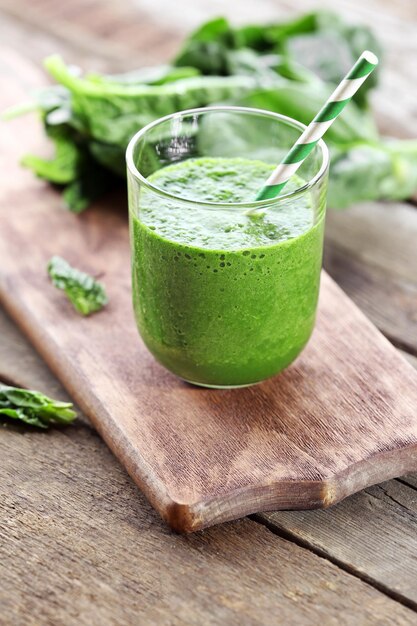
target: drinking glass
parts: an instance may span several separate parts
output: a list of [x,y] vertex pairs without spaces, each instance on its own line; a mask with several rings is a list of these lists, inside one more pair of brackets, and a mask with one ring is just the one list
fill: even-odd
[[[228,388],[254,384],[277,374],[296,358],[308,341],[314,326],[319,291],[328,172],[328,151],[322,139],[297,172],[297,184],[272,200],[239,202],[210,200],[204,160],[200,162],[199,196],[187,193],[191,159],[222,159],[227,167],[228,159],[248,159],[274,165],[278,164],[306,127],[297,121],[279,114],[250,108],[218,106],[184,111],[161,118],[142,129],[132,139],[127,150],[127,165],[131,246],[133,307],[140,335],[155,358],[169,370],[186,381],[202,386]],[[266,238],[259,243],[249,245],[244,236],[241,244],[227,244],[227,233],[240,228],[246,233],[264,220]],[[172,168],[170,189],[158,184],[162,168]],[[289,228],[287,237],[283,237],[283,229],[271,227],[283,220],[284,215]],[[220,237],[202,237],[214,223]],[[309,216],[303,228],[299,226],[301,214]],[[171,216],[177,216],[175,229],[170,224]]]

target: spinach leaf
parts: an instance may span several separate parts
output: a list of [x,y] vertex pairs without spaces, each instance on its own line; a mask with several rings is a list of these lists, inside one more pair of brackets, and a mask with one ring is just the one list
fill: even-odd
[[70,129],[64,125],[60,126],[52,126],[46,125],[46,132],[49,138],[53,141],[55,148],[55,154],[54,158],[47,160],[34,155],[27,155],[22,158],[21,164],[31,169],[39,177],[57,184],[66,184],[75,180],[79,172],[82,158],[82,152],[73,137]]
[[225,18],[216,18],[204,24],[188,37],[184,44],[182,49],[173,62],[178,66],[191,66],[196,68],[204,74],[209,75],[225,75],[229,73],[226,55],[227,50],[237,48],[233,30]]
[[85,76],[87,80],[100,84],[107,83],[111,83],[131,85],[139,85],[143,84],[154,85],[160,85],[182,79],[200,75],[199,69],[192,67],[178,67],[170,65],[161,65],[154,67],[148,67],[116,75],[106,75],[89,73]]
[[[102,146],[99,152],[99,159],[94,156],[94,147],[82,138],[79,133],[66,124],[51,125],[45,122],[46,133],[53,142],[55,147],[55,156],[51,159],[44,159],[35,155],[27,155],[22,158],[21,164],[31,169],[37,176],[54,184],[65,185],[63,192],[63,197],[69,209],[75,213],[79,213],[89,206],[93,201],[105,192],[116,186],[117,177],[107,170],[108,166],[120,175],[124,175],[124,155],[123,159],[123,169],[119,166],[118,173],[115,166],[111,167],[110,156],[116,161],[113,155],[115,148],[111,146],[111,156]],[[101,164],[106,154],[108,158],[104,161],[105,167]],[[117,160],[120,161],[120,149],[117,154]]]
[[[6,112],[3,116],[9,118],[35,107],[40,111],[46,132],[55,144],[55,157],[49,161],[30,155],[22,161],[38,175],[55,184],[64,185],[64,199],[73,211],[80,212],[101,194],[114,186],[125,174],[124,153],[128,142],[135,132],[157,118],[184,109],[224,103],[261,108],[287,115],[308,124],[362,50],[368,48],[380,55],[380,47],[368,26],[348,24],[333,12],[318,10],[291,19],[264,25],[252,24],[236,28],[223,18],[211,19],[189,36],[172,64],[115,75],[87,74],[82,76],[79,69],[66,65],[58,55],[47,58],[44,65],[58,84],[35,93],[34,101]],[[376,84],[378,74],[374,71],[350,104],[325,135],[331,155],[329,204],[336,208],[365,199],[408,198],[417,188],[417,161],[413,142],[388,143],[379,137],[367,103],[369,90]],[[207,130],[199,139],[201,145],[209,145],[213,154],[223,150],[225,133],[219,127],[212,132]],[[149,147],[149,172],[154,170],[152,147]],[[239,137],[227,132],[227,142],[239,142]],[[250,154],[259,154],[255,145]]]
[[49,262],[47,268],[50,277],[53,283],[57,288],[62,289],[76,310],[81,314],[85,316],[100,310],[107,304],[108,299],[103,285],[88,274],[74,268],[66,261],[62,257],[54,256]]
[[[299,34],[293,34],[285,43],[287,55],[295,62],[301,63],[308,69],[313,72],[324,81],[335,85],[339,83],[363,50],[370,49],[378,56],[382,57],[382,51],[378,42],[368,27],[364,26],[349,26],[342,21],[340,17],[332,13],[326,14],[322,12],[315,15],[323,19],[317,21],[315,29],[307,33]],[[377,84],[380,70],[376,69],[352,99],[361,106],[365,107],[369,91]]]
[[331,173],[328,194],[328,202],[330,207],[340,209],[346,208],[354,203],[378,199],[387,200],[399,200],[412,195],[417,188],[417,139],[408,141],[380,142],[373,145],[369,144],[359,144],[345,151],[334,152],[331,165]]
[[249,92],[259,83],[255,77],[241,76],[219,77],[191,77],[160,85],[137,85],[118,83],[112,81],[99,83],[83,78],[75,77],[68,69],[60,57],[53,56],[46,59],[45,65],[51,75],[71,92],[71,104],[74,115],[84,127],[84,131],[89,137],[102,142],[119,146],[124,149],[135,132],[153,120],[176,111],[191,108],[200,107]]
[[[100,157],[96,159],[92,150],[93,146],[91,143],[84,153],[76,178],[65,187],[63,191],[63,197],[66,204],[71,211],[78,214],[84,210],[105,193],[117,187],[120,183],[120,178],[117,174],[116,165],[110,167],[110,159],[102,165],[106,151],[102,148],[100,151]],[[120,173],[125,174],[124,155],[123,158],[123,169]]]
[[106,174],[111,177],[111,172],[122,178],[125,176],[126,170],[125,149],[117,145],[101,142],[91,139],[88,146],[91,157],[96,163],[102,165]]
[[45,429],[54,424],[67,424],[72,422],[76,417],[76,413],[73,409],[72,403],[57,401],[37,391],[23,389],[9,386],[0,383],[0,416],[4,416],[8,418],[15,419],[30,425]]
[[[288,116],[308,125],[331,92],[328,85],[319,81],[305,83],[282,79],[278,87],[273,89],[255,89],[241,97],[229,100],[230,104],[264,109]],[[375,141],[378,137],[373,118],[369,112],[362,110],[352,101],[349,105],[328,130],[325,140],[331,145],[332,143],[351,144],[357,141]]]
[[[192,66],[198,69],[204,74],[221,74],[226,75],[234,73],[231,51],[251,49],[260,57],[273,53],[283,55],[290,62],[300,65],[326,82],[337,84],[343,77],[363,50],[371,49],[380,57],[381,48],[373,33],[367,26],[347,25],[334,11],[318,10],[289,20],[267,25],[250,25],[234,29],[225,18],[218,18],[205,23],[187,38],[175,61],[178,66]],[[378,72],[374,72],[355,98],[361,106],[365,105],[367,92],[376,84]]]

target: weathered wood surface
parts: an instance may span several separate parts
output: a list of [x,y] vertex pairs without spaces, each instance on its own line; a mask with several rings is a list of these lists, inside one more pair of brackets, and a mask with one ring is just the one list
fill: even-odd
[[[297,626],[322,623],[331,626],[413,626],[417,614],[344,570],[342,563],[337,566],[250,520],[231,523],[192,535],[180,536],[170,532],[83,416],[73,427],[46,433],[30,433],[18,427],[4,426],[0,434],[1,496],[0,501],[0,570],[2,581],[0,588],[1,623],[7,626],[73,626],[199,625],[223,624],[272,626],[279,623]],[[8,360],[11,348],[18,355],[20,364],[13,372],[23,384],[66,398],[65,392],[10,320],[0,313],[0,374],[9,369]],[[391,537],[387,532],[377,550],[390,556],[387,546]],[[348,544],[352,527],[346,526]]]
[[[7,503],[0,507],[3,531],[0,566],[7,569],[0,595],[5,624],[49,624],[53,625],[92,624],[183,623],[276,624],[278,610],[288,624],[314,624],[320,621],[331,624],[414,623],[414,614],[397,612],[398,603],[376,602],[373,595],[363,594],[340,569],[326,569],[322,558],[315,560],[303,550],[294,551],[278,537],[272,543],[280,548],[270,553],[268,534],[258,534],[253,524],[230,524],[189,538],[170,535],[102,442],[88,427],[71,428],[36,437],[8,428],[0,437],[2,466],[2,475],[11,476]],[[18,354],[21,367],[15,371],[25,384],[65,397],[63,390],[10,321],[0,315],[0,335],[9,341],[0,343],[0,372],[6,367],[11,349]],[[377,549],[387,555],[386,564],[392,563],[387,545],[393,535],[391,526]],[[351,544],[351,526],[346,526],[346,543]],[[180,585],[175,581],[179,569],[184,576]],[[247,540],[254,544],[254,552],[247,549]],[[170,606],[175,606],[176,614],[172,615]]]
[[[38,52],[37,57],[40,61],[43,54],[49,54],[55,50],[66,52],[79,62],[87,60],[102,64],[104,60],[114,68],[136,67],[154,63],[156,58],[165,59],[172,55],[178,44],[179,36],[178,32],[168,25],[164,27],[158,14],[146,15],[142,11],[139,15],[134,5],[129,1],[124,2],[95,0],[80,0],[68,4],[61,2],[45,2],[41,0],[0,0],[0,9],[4,15],[18,21],[18,32],[13,38],[12,43],[16,44],[21,40],[25,50],[28,42],[27,37],[36,32],[38,41],[30,41],[30,48]],[[12,28],[3,25],[6,37]],[[23,31],[25,37],[20,37]]]
[[[77,22],[78,16],[84,12],[85,6],[94,7],[94,0],[72,3],[67,5],[36,0],[14,0],[8,4],[12,9],[0,17],[1,40],[37,60],[56,50],[61,51],[68,60],[96,69],[133,67],[151,61],[159,61],[165,58],[157,43],[160,19],[167,20],[169,28],[186,30],[213,10],[208,2],[192,3],[185,12],[180,4],[175,17],[167,10],[159,11],[154,40],[148,37],[145,51],[140,49],[143,19],[150,20],[134,7],[126,18],[131,25],[136,16],[137,28],[133,26],[123,42],[130,51],[136,44],[139,52],[125,56],[124,50],[116,52],[109,43],[114,39],[111,31],[101,38],[95,35],[95,19],[85,20],[82,27]],[[375,103],[379,106],[387,103],[378,114],[388,133],[399,136],[415,135],[415,80],[409,80],[415,70],[413,50],[416,42],[416,5],[407,0],[393,3],[389,0],[374,0],[367,3],[351,0],[338,3],[353,21],[362,17],[376,28],[388,47],[385,59],[394,68],[399,58],[396,81],[385,79],[387,86],[384,96]],[[342,243],[326,257],[326,268],[365,312],[377,323],[376,313],[384,315],[387,324],[395,330],[397,326],[397,318],[409,320],[409,325],[403,327],[402,336],[408,337],[415,329],[415,318],[402,312],[402,301],[407,299],[410,287],[415,289],[416,275],[400,280],[401,273],[415,266],[417,250],[411,251],[409,258],[404,260],[403,267],[386,285],[382,264],[376,272],[374,263],[363,256],[362,241],[358,242],[353,231],[343,232],[347,221],[353,221],[364,216],[368,207],[359,207],[340,214],[331,213],[331,228],[344,234]],[[384,588],[388,582],[385,577],[392,567],[396,568],[400,585],[399,594],[403,594],[408,582],[397,563],[410,562],[409,556],[417,553],[412,534],[408,545],[400,550],[393,524],[388,525],[377,548],[381,558],[378,572],[372,564],[370,578],[368,574],[369,563],[366,550],[357,570],[358,558],[373,529],[365,522],[362,537],[352,531],[352,523],[346,524],[346,542],[356,556],[353,564],[348,550],[345,555],[346,561],[340,560],[340,550],[335,558],[331,556],[334,551],[332,534],[324,538],[319,524],[331,527],[333,515],[340,507],[348,507],[351,501],[360,498],[361,493],[326,511],[309,511],[310,531],[314,522],[325,549],[318,552],[336,560],[345,569]],[[0,374],[11,376],[16,383],[41,388],[57,395],[62,394],[58,384],[21,336],[9,323],[0,326]],[[9,603],[15,600],[13,612],[18,618],[5,617],[6,622],[28,624],[28,614],[39,623],[47,623],[43,618],[47,597],[54,593],[55,578],[50,574],[38,583],[37,594],[29,611],[25,610],[27,602],[16,588],[8,590]],[[392,207],[388,205],[374,205],[375,219],[372,226],[378,225],[378,236],[371,236],[367,245],[368,251],[376,251],[383,260],[385,246],[390,243],[393,233],[391,222],[385,223]],[[69,594],[62,598],[54,597],[53,615],[60,615],[64,625],[69,623],[68,612],[78,609],[83,616],[95,603],[94,596]],[[138,620],[126,618],[126,608],[114,598],[114,604],[103,611],[97,621],[91,612],[89,624],[99,623],[136,624]],[[36,561],[15,568],[16,557],[13,553],[0,560],[0,567],[7,572],[3,579],[15,571],[17,578],[25,573],[33,579],[38,575]],[[114,562],[130,558],[132,570],[143,559],[146,564],[147,551],[158,550],[159,535],[153,541],[149,541],[132,555],[128,549],[112,556]],[[317,612],[320,599],[311,598],[308,612],[301,617],[297,609],[287,623],[301,624],[329,623]],[[259,20],[282,15],[281,3],[265,0],[256,4],[256,15]],[[19,563],[28,558],[32,547],[31,527],[21,523]],[[51,564],[62,558],[62,551],[51,526],[45,529],[45,544],[50,546]],[[63,28],[58,31],[48,12],[48,7],[71,13],[73,28],[68,29],[65,15]],[[342,609],[337,623],[369,623],[359,607],[352,618]],[[400,235],[387,261],[386,268],[397,255],[402,258],[401,234],[407,235],[407,228],[402,228],[398,221],[395,230]],[[54,458],[58,462],[61,451],[55,448],[55,438],[58,433],[50,433],[45,451],[46,459]],[[366,273],[374,295],[380,303],[376,311],[363,289],[361,270]],[[96,445],[89,447],[84,443],[88,465],[95,464],[97,451],[106,446],[95,438]],[[178,601],[182,603],[190,601],[194,607],[199,604],[199,599],[189,600],[188,588],[181,594],[182,584],[177,586]],[[294,540],[312,547],[311,539],[306,543],[295,524],[291,523]],[[145,6],[153,16],[160,5],[148,0],[140,0],[140,7]],[[417,223],[417,212],[402,203],[400,210],[409,213],[409,223]],[[246,585],[244,589],[233,588],[235,601],[251,593],[251,588]],[[104,577],[109,586],[113,584],[110,567],[99,572],[99,584]],[[108,452],[109,462],[100,467],[110,485],[112,481],[111,472],[105,474],[114,460]],[[71,561],[68,567],[82,581],[84,562],[76,570],[76,562]],[[310,566],[310,572],[306,571],[306,578],[318,577],[324,583],[325,577]],[[386,613],[389,623],[395,623],[393,616],[397,606],[394,602]],[[90,484],[80,479],[76,488],[82,493],[89,490]],[[142,501],[142,497],[136,489],[130,489],[129,499]],[[41,502],[43,495],[35,485],[32,490],[33,499]],[[70,520],[76,524],[78,519],[76,501],[70,513]],[[250,20],[254,17],[244,13],[242,4],[236,19]],[[253,572],[253,598],[257,598],[258,588],[256,584],[257,570]],[[168,55],[175,51],[178,35],[173,34]],[[198,611],[195,623],[207,623],[207,616]],[[203,562],[193,561],[192,576],[203,567]],[[398,295],[395,299],[396,305],[387,309],[392,295],[391,285]],[[106,550],[98,543],[96,553],[105,561]],[[28,7],[41,12],[40,18],[34,22]],[[138,521],[137,534],[132,539],[137,546],[141,536],[141,525]],[[109,537],[119,535],[117,524],[109,527]],[[398,116],[398,105],[407,102],[406,114]],[[81,476],[85,462],[81,458],[77,462],[77,471]],[[210,554],[205,562],[208,568],[217,566]],[[401,479],[417,487],[416,478],[408,476]],[[355,508],[354,520],[368,509]],[[236,620],[246,624],[245,617],[237,610]],[[116,2],[103,2],[97,0],[96,5],[116,6]],[[284,527],[286,513],[276,513]],[[292,512],[292,519],[303,518],[304,513]],[[390,481],[391,486],[395,497],[398,481]],[[291,595],[296,610],[299,604],[296,593]],[[97,516],[106,519],[106,510],[97,510]],[[137,590],[132,586],[132,596],[127,601],[134,602]],[[231,10],[231,5],[223,4],[220,12]],[[30,470],[32,459],[27,457],[24,465]],[[389,335],[401,346],[403,338]],[[332,243],[330,230],[326,238],[328,246]],[[10,511],[6,509],[3,516],[6,520],[10,518]],[[388,503],[381,499],[381,513]],[[280,573],[279,568],[275,570],[278,587]],[[415,617],[411,616],[406,623],[415,624]],[[410,347],[417,355],[417,344]],[[117,497],[113,505],[117,509],[119,505]],[[163,582],[165,574],[164,570],[160,575]],[[8,453],[14,455],[13,445]],[[50,623],[60,624],[57,618]],[[285,9],[293,11],[293,4]],[[232,623],[230,616],[224,623]],[[6,4],[0,0],[0,9]],[[141,574],[147,569],[144,564]],[[276,623],[274,612],[272,622]],[[19,448],[19,438],[15,446]],[[381,518],[381,528],[385,527]],[[231,585],[228,579],[224,584]]]
[[371,203],[364,205],[359,205],[343,212],[328,211],[327,228],[324,265],[331,275],[369,317],[380,330],[396,345],[417,356],[417,209],[411,205],[403,203]]
[[417,610],[416,560],[417,546],[415,534],[417,524],[417,492],[415,488],[399,481],[389,481],[369,488],[341,503],[330,511],[278,512],[255,517],[286,536],[312,548],[316,553],[321,554],[350,571],[360,572],[365,579],[399,598]]
[[[28,137],[26,149],[37,148],[28,140],[37,124],[33,119],[17,121],[3,132],[2,151],[8,178],[0,195],[4,219],[0,236],[2,259],[0,274],[0,299],[95,425],[101,434],[163,517],[177,530],[190,531],[262,510],[312,508],[330,505],[366,486],[417,469],[417,375],[325,274],[322,279],[318,320],[312,340],[295,365],[275,379],[253,388],[233,391],[199,390],[186,385],[158,366],[138,338],[131,309],[128,230],[123,197],[100,202],[80,217],[62,210],[58,194],[33,181],[23,184],[17,159],[19,148],[13,146],[17,128]],[[56,253],[96,274],[102,274],[112,302],[95,318],[81,319],[69,306],[60,293],[51,286],[45,271],[46,263]],[[8,75],[18,74],[12,55]],[[32,71],[17,63],[21,78]],[[7,50],[2,55],[7,66]]]

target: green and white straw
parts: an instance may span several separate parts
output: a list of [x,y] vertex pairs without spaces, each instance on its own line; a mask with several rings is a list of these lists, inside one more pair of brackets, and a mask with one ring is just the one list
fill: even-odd
[[351,69],[342,80],[321,109],[271,175],[257,195],[256,201],[277,197],[288,181],[295,173],[312,150],[363,83],[378,64],[378,58],[371,51],[364,51]]

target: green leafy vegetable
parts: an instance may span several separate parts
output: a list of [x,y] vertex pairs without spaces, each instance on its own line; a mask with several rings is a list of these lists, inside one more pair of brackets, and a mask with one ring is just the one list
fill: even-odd
[[114,83],[136,85],[144,84],[155,85],[161,85],[170,82],[199,75],[200,73],[198,69],[193,67],[177,67],[170,65],[160,65],[160,66],[144,68],[117,75],[88,74],[87,79],[101,84],[106,83]]
[[[80,212],[97,197],[118,183],[125,175],[124,153],[128,142],[135,132],[156,118],[184,109],[224,103],[262,108],[287,115],[308,124],[363,49],[369,49],[381,56],[380,46],[369,27],[347,24],[333,12],[317,10],[286,21],[262,25],[250,25],[234,28],[225,18],[217,18],[204,24],[188,37],[172,64],[115,75],[87,74],[83,76],[79,69],[66,65],[58,55],[46,58],[45,67],[57,85],[36,92],[34,105],[25,104],[5,112],[4,117],[8,118],[36,108],[40,111],[46,132],[55,145],[55,157],[49,161],[31,155],[22,161],[38,175],[55,184],[64,185],[64,199],[72,211]],[[389,142],[379,136],[368,103],[368,96],[378,79],[378,71],[373,73],[326,135],[331,157],[329,203],[335,209],[364,200],[408,198],[417,189],[417,141]],[[221,139],[222,131],[218,128],[217,135]]]
[[[370,49],[380,56],[381,50],[378,42],[370,30],[366,27],[347,24],[333,12],[323,10],[305,14],[287,22],[265,25],[250,25],[234,29],[224,18],[217,18],[204,24],[189,36],[175,61],[178,66],[194,66],[204,74],[233,74],[233,55],[236,50],[251,50],[256,52],[260,68],[264,58],[272,54],[280,55],[288,63],[297,64],[317,76],[323,81],[337,84],[343,77],[364,49]],[[357,97],[365,105],[364,95],[376,84],[377,79],[375,73],[364,85]]]
[[[294,118],[307,125],[315,115],[328,95],[328,92],[323,84],[309,84],[287,81],[278,89],[262,89],[254,90],[250,93],[239,98],[234,98],[229,102],[238,105],[265,109],[283,114]],[[332,145],[350,144],[358,142],[373,142],[378,141],[378,137],[373,120],[368,111],[363,111],[352,101],[344,112],[334,122],[326,134],[326,142]]]
[[[46,134],[53,143],[55,155],[49,159],[42,158],[35,155],[27,155],[21,160],[22,165],[31,169],[37,176],[55,184],[64,186],[64,198],[68,207],[72,211],[77,213],[88,207],[98,196],[116,186],[120,175],[124,170],[119,169],[118,176],[110,172],[106,163],[102,164],[100,159],[95,158],[93,147],[88,137],[84,135],[82,124],[73,114],[70,103],[70,94],[67,89],[59,85],[36,92],[36,106],[40,108]],[[17,106],[3,113],[3,118],[10,119],[22,113]],[[70,67],[66,69],[70,75],[74,75],[74,69]]]
[[76,179],[82,157],[82,153],[71,135],[71,132],[64,126],[51,126],[47,125],[46,130],[48,137],[53,141],[55,148],[55,155],[53,159],[46,160],[33,155],[27,155],[22,159],[21,163],[27,167],[31,168],[37,176],[48,180],[53,183],[60,184],[66,184],[71,182]]
[[335,152],[332,161],[332,175],[328,197],[329,205],[345,208],[357,202],[375,199],[375,189],[378,189],[379,197],[397,200],[412,196],[417,188],[417,141],[412,139],[407,141],[391,141],[381,142],[376,145],[366,144],[360,144],[345,151]]
[[203,77],[197,76],[178,80],[160,85],[133,84],[111,81],[98,82],[87,77],[81,78],[74,76],[68,69],[60,57],[54,56],[46,59],[45,66],[52,76],[71,91],[72,112],[79,126],[89,137],[107,144],[117,145],[125,149],[128,141],[137,130],[157,118],[182,109],[205,106],[210,103],[240,96],[256,87],[260,83],[255,77],[241,76],[219,77]]
[[57,401],[37,391],[29,390],[8,386],[0,383],[0,416],[4,416],[7,418],[16,419],[30,425],[45,429],[54,424],[70,424],[76,417],[76,413],[73,409],[72,403]]
[[54,255],[49,262],[47,268],[50,277],[53,283],[57,288],[62,289],[76,310],[81,314],[86,316],[103,308],[107,304],[108,299],[103,285],[88,274],[80,271],[69,265],[69,263],[60,257]]

